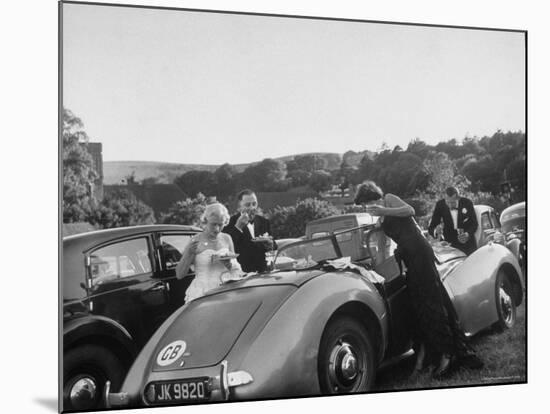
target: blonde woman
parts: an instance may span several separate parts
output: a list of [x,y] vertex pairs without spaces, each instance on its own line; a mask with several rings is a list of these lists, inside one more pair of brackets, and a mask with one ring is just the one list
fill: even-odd
[[229,214],[227,208],[219,203],[214,203],[207,206],[201,218],[201,223],[205,230],[193,237],[183,252],[182,257],[176,268],[176,277],[180,279],[186,276],[191,265],[194,264],[195,270],[195,277],[186,291],[185,302],[190,301],[202,296],[220,285],[225,277],[242,273],[241,268],[235,258],[226,258],[234,253],[233,241],[229,235],[221,232],[223,228],[229,221]]

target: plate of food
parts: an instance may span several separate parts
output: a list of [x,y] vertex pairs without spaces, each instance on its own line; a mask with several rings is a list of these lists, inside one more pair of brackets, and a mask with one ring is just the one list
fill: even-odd
[[271,236],[267,233],[264,233],[264,234],[251,239],[252,242],[261,243],[267,242],[273,240]]
[[235,253],[227,252],[229,253],[217,254],[213,254],[212,257],[212,261],[229,261],[238,257],[239,257],[239,254]]
[[237,271],[229,271],[222,273],[221,278],[222,283],[226,283],[240,280],[250,275],[246,273],[239,270]]

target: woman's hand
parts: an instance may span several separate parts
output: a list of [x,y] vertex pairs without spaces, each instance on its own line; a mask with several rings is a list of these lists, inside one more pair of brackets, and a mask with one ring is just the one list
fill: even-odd
[[199,242],[198,237],[193,237],[183,251],[182,256],[176,267],[176,278],[180,279],[184,278],[187,274],[191,265],[194,261],[195,257],[197,253]]
[[197,253],[199,242],[198,238],[192,238],[190,242],[187,247],[187,252],[192,255],[196,255]]
[[232,261],[228,260],[222,260],[221,262],[223,263],[224,267],[228,270],[232,270],[233,264],[232,266]]
[[384,216],[386,212],[386,208],[380,205],[367,205],[366,208],[366,212],[374,216]]

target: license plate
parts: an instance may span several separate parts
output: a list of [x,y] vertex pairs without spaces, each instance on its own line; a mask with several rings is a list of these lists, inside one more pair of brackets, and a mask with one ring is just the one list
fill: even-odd
[[145,397],[150,404],[179,404],[189,402],[197,402],[206,401],[210,398],[209,378],[194,378],[185,380],[167,381],[150,383],[147,387],[145,393]]

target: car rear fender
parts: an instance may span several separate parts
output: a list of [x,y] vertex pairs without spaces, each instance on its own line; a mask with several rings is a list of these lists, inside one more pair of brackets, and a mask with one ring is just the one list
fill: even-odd
[[[359,321],[369,327],[369,320],[378,324],[373,332],[369,332],[374,343],[378,342],[381,356],[387,345],[387,317],[384,301],[374,286],[359,275],[352,272],[330,272],[309,281],[298,289],[291,297],[286,300],[249,347],[247,352],[238,366],[230,366],[230,370],[243,370],[250,373],[254,379],[252,383],[235,388],[236,399],[254,398],[260,395],[264,398],[287,396],[311,395],[320,393],[317,371],[318,355],[322,334],[329,320],[337,313],[353,309],[362,309],[356,315]],[[366,321],[365,315],[373,316]]]
[[129,365],[137,353],[137,349],[133,339],[129,332],[119,323],[111,319],[101,316],[87,315],[76,319],[64,322],[63,331],[63,345],[64,353],[82,344],[88,344],[93,343],[107,348],[115,352],[124,364]]
[[[503,269],[511,274],[522,275],[517,261],[512,252],[502,245],[494,243],[481,247],[469,256],[447,276],[443,282],[453,304],[462,328],[468,337],[489,326],[498,320],[495,291],[496,279],[499,270]],[[522,282],[518,275],[517,281],[523,289]]]

